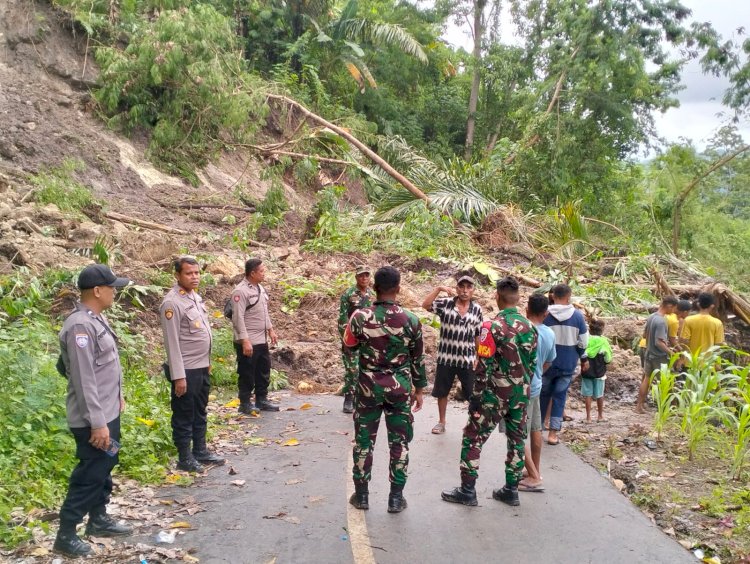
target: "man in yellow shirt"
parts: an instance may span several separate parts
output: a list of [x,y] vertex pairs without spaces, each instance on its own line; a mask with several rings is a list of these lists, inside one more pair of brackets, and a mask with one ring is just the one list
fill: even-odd
[[[674,349],[677,349],[679,342],[679,338],[681,334],[681,328],[683,321],[689,314],[692,308],[690,301],[682,299],[678,301],[675,312],[666,314],[665,317],[667,323],[669,346]],[[639,343],[639,348],[642,352],[646,346],[646,340],[643,336]]]
[[686,318],[684,324],[681,337],[682,343],[686,345],[693,354],[698,354],[707,350],[714,345],[724,344],[725,340],[723,324],[720,320],[712,316],[711,313],[715,306],[715,300],[713,295],[709,293],[699,293],[698,300],[699,313]]

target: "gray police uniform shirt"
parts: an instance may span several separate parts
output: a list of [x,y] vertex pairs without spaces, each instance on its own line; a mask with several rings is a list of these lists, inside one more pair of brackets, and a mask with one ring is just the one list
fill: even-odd
[[262,285],[252,285],[245,277],[235,288],[232,293],[232,318],[234,341],[238,342],[249,338],[251,345],[267,344],[267,331],[271,329],[272,325],[269,314],[269,297]]
[[68,379],[68,386],[66,402],[68,426],[72,428],[102,428],[119,416],[122,396],[122,369],[120,363],[116,338],[105,317],[96,314],[79,302],[75,310],[67,317],[59,334],[62,357]]
[[160,307],[160,316],[171,380],[185,379],[185,369],[200,369],[209,367],[212,336],[207,309],[201,297],[194,291],[188,292],[176,284],[166,295]]

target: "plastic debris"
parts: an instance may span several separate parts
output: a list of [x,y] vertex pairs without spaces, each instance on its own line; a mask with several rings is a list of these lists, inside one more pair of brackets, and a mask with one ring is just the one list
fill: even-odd
[[163,530],[158,532],[155,537],[155,541],[158,543],[171,544],[175,542],[176,534],[176,530],[169,532]]

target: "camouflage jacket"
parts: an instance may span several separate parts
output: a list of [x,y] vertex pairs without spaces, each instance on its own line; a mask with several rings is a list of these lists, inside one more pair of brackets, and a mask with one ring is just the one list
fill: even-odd
[[369,287],[364,293],[360,291],[356,285],[346,290],[340,299],[340,308],[338,322],[339,337],[343,337],[347,324],[352,315],[357,309],[369,307],[374,300],[374,296],[372,291]]
[[520,314],[516,308],[506,308],[498,313],[495,319],[483,323],[477,352],[479,359],[475,379],[475,393],[488,386],[497,388],[517,385],[530,384],[536,365],[537,343],[537,332],[532,323]]
[[372,306],[356,311],[348,323],[344,337],[344,345],[359,349],[360,357],[359,377],[369,379],[373,384],[381,387],[392,393],[397,393],[402,389],[406,392],[411,392],[412,382],[415,388],[425,388],[427,383],[421,324],[417,316],[392,301],[378,301]]

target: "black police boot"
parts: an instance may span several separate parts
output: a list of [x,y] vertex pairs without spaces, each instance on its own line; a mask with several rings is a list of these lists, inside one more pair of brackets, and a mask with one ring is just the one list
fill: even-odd
[[133,532],[131,527],[117,522],[110,516],[106,512],[106,508],[101,508],[96,510],[92,510],[89,515],[89,519],[85,531],[86,536],[108,537],[129,535]]
[[349,414],[354,412],[354,399],[352,394],[345,394],[344,399],[343,407],[342,411]]
[[239,413],[255,416],[259,416],[259,410],[251,403],[240,403],[238,409]]
[[265,398],[257,398],[256,407],[262,411],[279,412],[279,407],[270,402]]
[[53,547],[53,551],[75,558],[91,554],[92,550],[90,545],[79,538],[76,533],[75,526],[63,526],[62,523],[57,535]]
[[194,458],[200,463],[216,465],[220,466],[225,464],[226,460],[224,458],[213,453],[208,450],[206,444],[205,437],[201,438],[203,439],[193,440],[193,448],[192,453]]
[[493,490],[493,499],[497,500],[512,506],[519,506],[520,504],[519,496],[517,486],[513,487],[506,484],[502,489]]
[[355,484],[355,493],[352,494],[349,500],[349,503],[358,509],[365,510],[369,510],[369,493],[367,484]]
[[191,472],[203,472],[204,470],[203,466],[196,460],[190,450],[190,445],[178,446],[178,451],[179,457],[177,467],[180,470]]
[[462,484],[462,485],[451,490],[446,490],[441,493],[441,496],[443,500],[454,503],[460,503],[469,506],[477,506],[478,504],[475,488],[473,485]]
[[402,511],[407,508],[407,502],[401,490],[392,490],[389,495],[388,504],[388,513],[398,513]]

